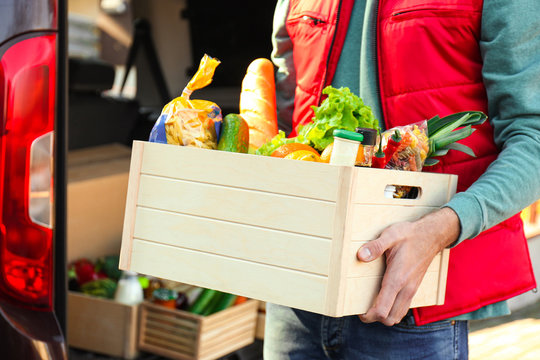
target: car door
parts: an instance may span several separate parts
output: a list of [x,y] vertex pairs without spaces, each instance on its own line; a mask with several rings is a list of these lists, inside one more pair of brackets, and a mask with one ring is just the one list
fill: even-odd
[[64,336],[65,310],[65,136],[65,2],[60,0],[0,0],[0,335],[3,359],[67,359]]

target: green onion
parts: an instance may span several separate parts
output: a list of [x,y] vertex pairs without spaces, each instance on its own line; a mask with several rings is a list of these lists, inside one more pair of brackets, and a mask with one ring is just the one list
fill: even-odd
[[475,157],[474,151],[470,148],[457,142],[471,135],[475,130],[472,126],[481,124],[485,122],[487,117],[484,113],[476,111],[460,112],[452,114],[442,118],[435,116],[427,121],[427,125],[429,142],[429,149],[427,157],[423,166],[431,166],[436,164],[440,161],[432,157],[443,156],[447,154],[449,150],[455,150],[463,152],[471,156]]

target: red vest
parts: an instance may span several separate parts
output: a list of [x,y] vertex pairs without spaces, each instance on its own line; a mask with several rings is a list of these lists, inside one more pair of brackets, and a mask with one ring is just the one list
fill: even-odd
[[[481,27],[482,0],[380,0],[377,23],[377,53],[380,97],[386,128],[412,123],[437,115],[444,116],[459,111],[478,110],[487,113],[487,97],[481,74],[482,62],[478,41]],[[536,286],[522,223],[518,214],[471,239],[465,241],[451,250],[445,304],[414,309],[416,323],[420,325],[470,312],[486,305],[507,299],[532,289]],[[354,0],[291,0],[286,27],[294,45],[293,55],[297,76],[293,128],[310,121],[313,116],[311,105],[320,105],[322,88],[331,83],[343,45]],[[476,158],[452,150],[442,158],[440,164],[425,170],[459,175],[458,191],[464,191],[483,173],[499,152],[493,140],[492,126],[487,121],[469,137],[461,142],[475,150]]]

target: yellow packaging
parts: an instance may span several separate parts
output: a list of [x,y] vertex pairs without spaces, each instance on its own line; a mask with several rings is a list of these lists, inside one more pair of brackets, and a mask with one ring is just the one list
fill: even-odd
[[211,83],[214,72],[220,61],[205,54],[201,60],[198,70],[183,91],[181,96],[174,99],[163,108],[161,119],[164,117],[164,124],[167,143],[186,146],[191,146],[210,149],[217,149],[217,133],[216,126],[218,130],[222,120],[221,108],[213,102],[204,100],[191,100],[190,97],[193,91],[203,88]]

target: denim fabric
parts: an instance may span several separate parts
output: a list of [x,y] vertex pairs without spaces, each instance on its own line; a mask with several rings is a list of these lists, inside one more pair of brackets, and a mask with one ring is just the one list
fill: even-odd
[[468,321],[442,321],[422,326],[415,326],[413,316],[409,314],[398,324],[392,327],[388,327],[380,323],[364,324],[355,316],[333,318],[273,304],[267,304],[267,310],[264,349],[264,360],[284,360],[351,359],[397,359],[401,360],[412,359],[436,359],[447,360],[468,358]]

